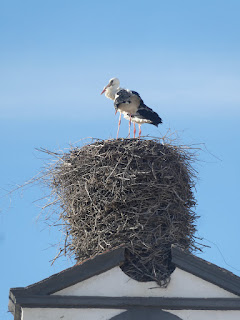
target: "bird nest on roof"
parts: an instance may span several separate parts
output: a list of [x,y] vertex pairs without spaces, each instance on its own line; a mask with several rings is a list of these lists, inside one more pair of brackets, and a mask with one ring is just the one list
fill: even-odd
[[57,158],[55,164],[47,168],[48,182],[61,207],[60,217],[63,222],[67,236],[61,252],[74,255],[77,261],[82,261],[95,255],[119,246],[124,245],[126,249],[126,258],[124,263],[121,267],[124,272],[132,278],[139,281],[155,281],[162,286],[167,284],[170,275],[174,268],[171,262],[171,245],[176,244],[187,250],[192,251],[197,249],[194,234],[196,230],[195,225],[197,217],[194,210],[196,203],[193,192],[196,171],[191,166],[195,156],[187,147],[163,143],[158,140],[132,139],[118,139],[116,140],[99,140],[79,148],[74,148],[63,154],[54,154]]

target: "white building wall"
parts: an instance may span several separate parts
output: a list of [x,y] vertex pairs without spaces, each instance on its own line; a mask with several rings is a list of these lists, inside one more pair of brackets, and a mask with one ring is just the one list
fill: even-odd
[[176,268],[171,276],[171,280],[167,288],[161,288],[154,282],[139,282],[132,279],[125,274],[119,267],[115,267],[115,268],[74,285],[53,294],[58,295],[94,296],[106,296],[119,297],[123,296],[130,297],[179,297],[183,298],[187,297],[194,298],[236,298],[237,296],[219,287],[180,269]]
[[117,315],[125,311],[126,310],[108,309],[72,309],[56,308],[52,309],[48,308],[23,308],[22,313],[22,320],[108,320]]
[[[44,309],[36,308],[31,309],[27,308],[23,308],[22,319],[25,320],[109,320],[113,317],[125,311],[126,310],[100,309],[64,309],[60,308],[58,309],[42,308]],[[184,320],[240,320],[240,311],[215,311],[193,310],[163,310],[177,316]]]
[[194,310],[164,310],[177,316],[184,320],[240,320],[240,311],[214,311]]

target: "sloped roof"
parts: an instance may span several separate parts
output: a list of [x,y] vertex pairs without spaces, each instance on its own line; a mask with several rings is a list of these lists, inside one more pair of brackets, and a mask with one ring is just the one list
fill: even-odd
[[172,261],[177,267],[198,277],[209,282],[218,286],[236,295],[240,296],[240,278],[229,271],[225,269],[221,268],[216,265],[206,261],[176,246],[172,246]]
[[[50,295],[66,288],[107,271],[117,266],[119,266],[124,262],[125,252],[124,246],[118,248],[94,257],[54,275],[41,281],[26,287],[10,289],[9,305],[9,309],[14,315],[14,320],[21,320],[21,307],[54,307],[77,308],[93,308],[100,307],[125,309],[140,306],[153,307],[163,309],[183,309],[187,308],[194,309],[201,308],[211,310],[240,310],[240,298],[210,298],[206,299],[196,298],[167,298],[119,297],[88,297],[66,296]],[[176,246],[172,246],[172,262],[179,268],[200,278],[218,286],[236,295],[240,296],[240,278],[230,272],[191,254]]]

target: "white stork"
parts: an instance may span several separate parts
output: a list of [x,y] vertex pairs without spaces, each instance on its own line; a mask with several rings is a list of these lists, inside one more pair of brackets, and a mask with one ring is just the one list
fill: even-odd
[[120,82],[118,78],[111,78],[107,86],[106,85],[101,93],[102,95],[104,92],[106,97],[114,101],[114,106],[116,111],[115,115],[119,110],[120,115],[118,125],[117,137],[118,139],[119,130],[121,122],[121,114],[123,113],[125,119],[129,120],[129,138],[130,136],[130,132],[131,120],[134,124],[134,139],[136,131],[135,123],[138,123],[139,127],[139,138],[141,135],[141,124],[146,123],[152,124],[156,126],[161,123],[162,123],[162,119],[158,116],[159,115],[150,108],[146,106],[140,96],[136,91],[132,91],[127,89],[120,88]]

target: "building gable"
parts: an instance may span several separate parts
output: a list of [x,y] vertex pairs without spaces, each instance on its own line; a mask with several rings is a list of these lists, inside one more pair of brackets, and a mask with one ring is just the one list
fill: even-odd
[[[240,310],[240,278],[229,272],[194,256],[176,247],[172,247],[172,260],[176,267],[172,275],[171,280],[167,288],[161,288],[154,282],[138,282],[128,277],[120,268],[124,260],[125,249],[121,247],[93,258],[30,286],[23,288],[14,288],[10,290],[9,310],[14,314],[14,320],[20,320],[25,313],[24,320],[32,319],[28,316],[34,310],[42,310],[37,319],[50,319],[58,308],[65,312],[63,319],[67,320],[70,313],[69,319],[75,319],[76,309],[81,309],[81,313],[99,309],[107,315],[100,314],[99,319],[109,319],[113,316],[117,319],[136,319],[129,315],[134,312],[138,314],[147,309],[149,314],[155,310],[159,314],[165,315],[160,319],[188,319],[187,316],[181,317],[177,312],[181,310]],[[151,319],[155,319],[154,312]]]
[[54,295],[75,296],[81,296],[85,295],[90,296],[107,296],[118,297],[122,296],[129,297],[167,297],[202,298],[233,298],[238,296],[234,294],[185,271],[178,268],[175,269],[171,276],[171,280],[166,288],[159,287],[155,282],[140,282],[132,279],[123,272],[119,266],[117,266],[103,273],[56,292]]

